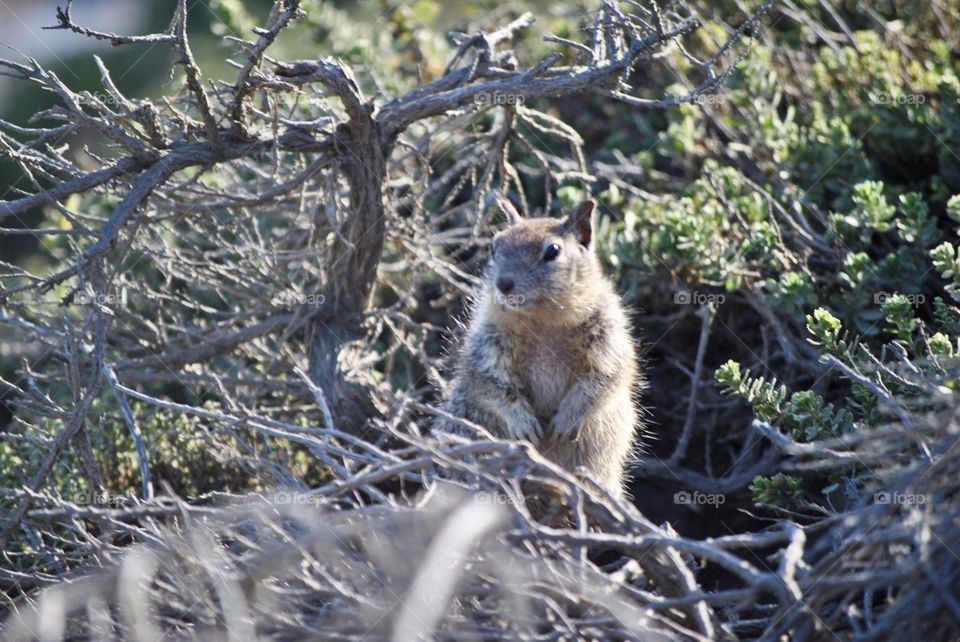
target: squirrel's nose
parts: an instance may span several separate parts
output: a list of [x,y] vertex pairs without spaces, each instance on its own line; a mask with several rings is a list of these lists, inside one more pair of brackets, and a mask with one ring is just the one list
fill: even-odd
[[496,286],[499,291],[504,294],[508,294],[514,289],[515,283],[512,279],[505,277],[499,277],[496,281]]

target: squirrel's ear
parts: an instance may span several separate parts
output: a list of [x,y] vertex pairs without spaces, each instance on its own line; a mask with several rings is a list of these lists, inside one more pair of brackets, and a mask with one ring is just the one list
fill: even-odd
[[497,193],[495,197],[496,199],[496,203],[506,216],[508,225],[513,225],[521,222],[522,218],[512,202],[501,193]]
[[574,235],[583,246],[589,247],[592,239],[592,214],[597,202],[592,199],[587,199],[576,206],[571,212],[564,224],[567,232]]

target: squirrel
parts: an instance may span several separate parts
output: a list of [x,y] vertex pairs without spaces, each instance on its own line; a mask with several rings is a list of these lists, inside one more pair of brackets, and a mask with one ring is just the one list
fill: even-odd
[[581,465],[598,477],[615,493],[623,491],[625,466],[633,453],[639,416],[636,398],[643,386],[628,316],[612,282],[604,275],[594,250],[592,216],[596,203],[589,199],[574,207],[566,219],[544,218],[522,219],[506,197],[497,200],[510,225],[495,235],[491,245],[491,256],[455,364],[454,379],[443,408],[450,414],[484,426],[498,437],[530,441],[545,457],[573,473]]

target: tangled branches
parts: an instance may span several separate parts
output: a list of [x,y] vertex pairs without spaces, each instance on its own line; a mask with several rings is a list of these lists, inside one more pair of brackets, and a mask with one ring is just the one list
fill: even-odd
[[[883,382],[933,390],[937,385],[873,363],[813,362],[817,354],[750,292],[742,297],[772,329],[771,342],[791,364],[834,368],[875,395],[901,422],[808,443],[756,421],[750,428],[730,477],[683,477],[690,489],[742,489],[759,473],[855,473],[865,486],[915,501],[875,501],[808,521],[790,513],[769,529],[697,541],[650,522],[625,501],[556,469],[523,445],[481,437],[471,441],[427,437],[423,428],[435,384],[444,385],[438,347],[455,298],[470,291],[492,219],[494,194],[508,191],[525,215],[539,202],[548,212],[557,186],[578,184],[587,189],[604,166],[586,163],[582,136],[547,107],[548,101],[591,93],[638,108],[663,108],[696,101],[724,84],[767,6],[749,15],[705,61],[688,54],[684,40],[703,33],[683,6],[601,4],[580,41],[549,35],[557,51],[528,66],[512,43],[534,20],[525,14],[490,32],[454,34],[448,65],[403,91],[381,92],[375,75],[333,59],[273,62],[266,53],[302,14],[299,1],[278,1],[254,40],[236,39],[235,76],[228,82],[206,82],[190,48],[183,0],[168,31],[140,37],[106,33],[74,23],[69,2],[56,27],[123,46],[144,42],[172,48],[182,74],[183,91],[158,101],[124,96],[101,62],[103,93],[76,92],[36,62],[1,61],[3,73],[47,89],[60,100],[30,128],[0,121],[0,153],[16,162],[33,187],[0,205],[0,222],[42,208],[47,267],[2,266],[0,325],[27,348],[20,378],[3,384],[17,393],[18,438],[32,440],[37,456],[22,465],[23,488],[3,491],[4,588],[10,596],[55,584],[17,604],[10,635],[178,634],[277,637],[589,637],[818,639],[828,631],[858,639],[946,637],[959,614],[960,565],[946,543],[957,542],[957,423],[952,406],[934,405],[922,420],[906,412]],[[158,424],[187,417],[217,457],[240,464],[252,482],[240,494],[208,493],[188,505],[154,495],[162,459],[149,448]],[[102,499],[112,484],[93,444],[119,427],[130,437],[137,500],[81,502],[73,490]],[[649,458],[640,472],[681,477],[674,466],[689,459],[714,310],[705,306],[681,436],[663,471]],[[635,84],[672,47],[680,50],[694,79],[682,96],[648,96]],[[831,245],[798,208],[778,214],[813,253]],[[561,510],[554,524],[533,519],[524,496],[553,496]],[[93,563],[110,569],[75,586],[54,583]],[[253,486],[289,488],[267,498],[247,491]],[[64,152],[64,140],[79,140],[82,154]],[[62,631],[63,616],[86,613]]]
[[[0,151],[18,163],[34,191],[0,204],[0,222],[43,206],[56,227],[34,231],[48,235],[57,268],[44,276],[7,264],[0,295],[0,324],[39,344],[21,383],[9,383],[34,420],[64,424],[31,476],[28,489],[38,493],[69,442],[79,447],[91,488],[103,483],[86,444],[107,418],[93,416],[90,409],[113,403],[104,398],[106,382],[123,411],[122,385],[170,383],[186,387],[198,400],[216,398],[223,407],[263,406],[263,390],[275,391],[276,415],[291,418],[320,390],[330,427],[370,438],[371,421],[396,408],[397,394],[380,382],[400,381],[405,393],[421,399],[429,390],[428,375],[439,379],[435,357],[422,348],[438,326],[410,316],[419,302],[411,281],[416,271],[429,270],[461,292],[469,290],[476,259],[466,248],[482,244],[494,189],[514,190],[525,212],[530,211],[519,171],[541,175],[546,199],[559,180],[590,181],[576,131],[528,102],[597,89],[632,104],[661,107],[686,101],[719,87],[730,68],[717,69],[727,51],[760,17],[753,15],[714,59],[695,62],[704,79],[685,96],[647,101],[628,94],[631,67],[698,28],[695,19],[661,11],[656,5],[627,14],[604,2],[589,27],[588,44],[556,39],[579,63],[562,66],[559,52],[524,70],[506,44],[533,21],[527,14],[495,32],[454,36],[459,45],[443,76],[382,104],[366,98],[353,72],[336,60],[303,61],[263,68],[265,51],[301,12],[299,1],[277,2],[255,41],[239,40],[238,72],[233,83],[206,84],[191,52],[182,0],[168,32],[134,37],[96,31],[73,23],[69,2],[56,27],[122,45],[149,42],[173,48],[183,72],[185,92],[163,101],[127,98],[117,89],[106,66],[100,63],[105,95],[75,92],[37,63],[0,62],[7,75],[48,88],[61,103],[36,117],[60,125],[34,128],[0,123]],[[64,155],[56,140],[95,136],[107,145],[83,149],[97,166],[91,170]],[[567,144],[572,166],[517,129],[522,122],[537,138],[555,138]],[[524,146],[541,166],[518,169],[509,160],[510,145]],[[31,502],[26,496],[2,526],[2,540],[13,535]],[[145,498],[150,496],[147,455],[138,447]],[[123,419],[138,443],[137,418],[124,411]],[[291,376],[299,366],[309,374],[308,384]],[[457,148],[456,163],[444,158]]]
[[[339,471],[355,470],[314,489],[292,488],[266,496],[214,494],[187,505],[164,499],[105,508],[84,507],[52,496],[36,497],[35,522],[71,524],[62,541],[71,556],[96,557],[113,569],[44,590],[9,622],[8,638],[119,635],[136,639],[176,636],[284,639],[321,636],[328,639],[462,639],[605,638],[652,639],[816,638],[848,630],[860,639],[889,639],[893,634],[941,640],[950,629],[939,610],[953,609],[960,567],[945,543],[960,537],[956,522],[960,451],[945,446],[956,442],[956,421],[925,422],[922,430],[935,446],[938,463],[886,470],[899,493],[913,493],[953,508],[932,513],[919,503],[890,502],[869,506],[811,530],[786,521],[765,531],[698,541],[649,522],[631,505],[589,480],[581,481],[558,469],[524,444],[485,439],[423,440],[395,430],[401,448],[385,453],[362,441],[332,449],[344,436],[328,429],[297,438]],[[548,526],[531,518],[524,497],[549,492],[567,515],[559,525]],[[287,429],[266,418],[221,417],[221,421],[275,434]],[[865,454],[890,441],[891,430],[847,446]]]

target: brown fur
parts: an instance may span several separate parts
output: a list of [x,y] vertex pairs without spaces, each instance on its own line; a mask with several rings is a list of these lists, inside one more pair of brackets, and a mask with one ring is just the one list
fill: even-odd
[[[594,205],[590,200],[577,207],[565,221],[545,218],[518,221],[494,237],[492,257],[458,357],[456,375],[446,406],[448,412],[483,425],[499,436],[532,441],[548,459],[573,472],[581,465],[602,479],[612,491],[622,490],[626,462],[633,451],[638,419],[635,397],[641,385],[628,318],[610,281],[605,278],[592,248],[590,216]],[[544,252],[552,243],[561,246],[555,261],[543,261]],[[513,288],[505,295],[496,284],[503,278],[513,282]]]

